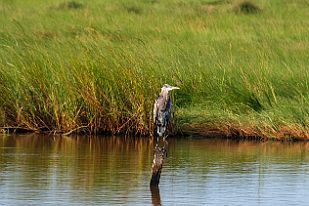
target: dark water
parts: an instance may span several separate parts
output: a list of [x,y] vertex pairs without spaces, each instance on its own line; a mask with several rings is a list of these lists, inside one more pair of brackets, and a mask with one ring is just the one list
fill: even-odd
[[119,137],[90,138],[29,136],[0,136],[0,205],[164,205],[309,205],[309,143],[288,143],[272,142],[260,143],[243,141],[239,142],[223,140],[207,140],[169,139],[168,152],[168,157],[163,169],[159,190],[149,188],[151,161],[152,163],[152,143],[147,139],[132,140]]

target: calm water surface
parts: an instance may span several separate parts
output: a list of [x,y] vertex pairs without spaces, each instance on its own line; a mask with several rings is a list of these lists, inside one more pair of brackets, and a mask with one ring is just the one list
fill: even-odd
[[0,205],[309,205],[309,143],[289,143],[271,142],[261,143],[242,141],[216,140],[168,139],[168,157],[163,169],[159,189],[149,189],[153,145],[147,138],[132,140],[121,137],[102,137],[98,138],[78,137],[13,136],[0,136]]

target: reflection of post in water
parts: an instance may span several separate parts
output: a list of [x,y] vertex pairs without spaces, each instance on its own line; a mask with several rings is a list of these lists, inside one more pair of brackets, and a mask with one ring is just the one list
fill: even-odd
[[156,144],[154,149],[154,153],[152,167],[151,172],[152,170],[152,175],[150,183],[151,186],[158,186],[160,179],[160,177],[163,166],[164,161],[167,156],[167,142],[168,141],[164,140],[163,145],[163,147],[160,147],[159,144]]
[[160,191],[158,186],[150,186],[151,195],[152,203],[153,206],[160,206],[161,204]]

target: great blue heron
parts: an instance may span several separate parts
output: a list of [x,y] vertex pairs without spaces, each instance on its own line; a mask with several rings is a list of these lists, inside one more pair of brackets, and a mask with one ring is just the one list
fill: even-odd
[[154,104],[154,108],[153,112],[154,116],[154,137],[156,142],[158,142],[158,137],[163,137],[163,140],[165,140],[165,136],[163,136],[167,128],[169,122],[171,109],[172,104],[171,101],[169,91],[176,89],[179,89],[179,87],[171,86],[167,84],[164,84],[161,89],[161,93],[159,95],[156,99]]

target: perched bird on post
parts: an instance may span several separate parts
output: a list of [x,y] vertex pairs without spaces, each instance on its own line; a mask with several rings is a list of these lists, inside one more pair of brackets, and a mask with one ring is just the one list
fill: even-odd
[[153,113],[154,115],[154,137],[156,142],[158,142],[158,138],[162,136],[164,141],[165,140],[166,136],[163,136],[167,128],[169,122],[171,110],[172,103],[171,102],[169,91],[176,89],[180,89],[179,87],[171,86],[167,84],[164,84],[161,89],[161,93],[159,95],[156,99],[154,105]]

